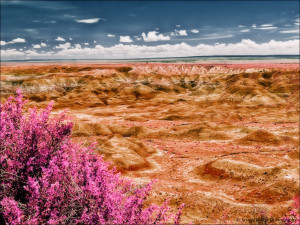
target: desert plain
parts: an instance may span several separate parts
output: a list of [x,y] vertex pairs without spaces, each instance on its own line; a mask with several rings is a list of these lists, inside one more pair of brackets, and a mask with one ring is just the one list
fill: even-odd
[[157,179],[147,203],[162,204],[166,198],[170,200],[170,205],[174,211],[183,203],[185,203],[181,223],[212,224],[218,223],[249,224],[255,218],[271,218],[277,224],[293,204],[293,198],[299,194],[299,64],[293,63],[199,64],[127,63],[109,64],[85,63],[10,63],[1,64],[1,102],[3,102],[19,88],[29,101],[26,106],[31,107],[43,108],[53,100],[53,115],[67,109],[67,114],[74,122],[72,140],[86,144],[97,142],[96,153],[101,155],[127,177],[142,185],[153,179]]

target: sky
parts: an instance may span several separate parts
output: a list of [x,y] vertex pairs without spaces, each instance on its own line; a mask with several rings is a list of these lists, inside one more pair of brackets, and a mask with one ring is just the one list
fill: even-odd
[[197,56],[224,55],[269,55],[286,54],[299,55],[299,1],[200,1],[70,1],[49,1],[1,0],[1,60],[30,59],[118,59]]

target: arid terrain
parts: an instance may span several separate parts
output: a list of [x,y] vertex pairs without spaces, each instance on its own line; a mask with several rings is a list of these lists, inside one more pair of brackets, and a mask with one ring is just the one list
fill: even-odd
[[249,223],[248,219],[258,218],[264,213],[275,220],[282,218],[292,204],[292,200],[299,192],[299,64],[236,64],[220,65],[139,63],[133,64],[55,64],[3,63],[1,67],[1,102],[14,93],[18,87],[29,100],[27,106],[45,107],[52,99],[54,103],[54,113],[69,109],[67,113],[75,123],[72,134],[74,141],[82,141],[85,145],[87,140],[98,142],[97,152],[107,160],[112,162],[122,174],[142,184],[153,179],[158,179],[148,200],[160,204],[168,197],[174,210],[182,203],[186,205],[183,211],[182,222],[207,223],[227,222],[232,223]]

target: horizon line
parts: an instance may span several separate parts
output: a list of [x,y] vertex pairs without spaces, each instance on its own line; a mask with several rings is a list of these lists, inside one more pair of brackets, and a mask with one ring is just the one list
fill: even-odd
[[84,59],[86,58],[78,59],[74,59],[70,58],[62,59],[57,58],[55,59],[46,59],[48,58],[40,59],[24,59],[4,60],[0,60],[0,62],[6,62],[25,61],[64,61],[62,60],[71,61],[82,61],[89,60],[94,61],[98,60],[101,61],[105,60],[112,61],[117,61],[140,60],[146,60],[165,59],[172,59],[191,58],[198,58],[213,57],[211,58],[218,57],[278,57],[282,56],[281,57],[287,56],[285,57],[294,57],[298,56],[299,60],[300,59],[300,55],[298,54],[277,54],[275,55],[210,55],[196,56],[192,56],[172,57],[161,57],[141,58],[136,58],[116,59],[108,59],[110,58],[104,59],[95,59],[97,58],[89,59]]

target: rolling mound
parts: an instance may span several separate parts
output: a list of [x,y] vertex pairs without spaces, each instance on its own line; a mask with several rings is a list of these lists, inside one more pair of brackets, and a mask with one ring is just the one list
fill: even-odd
[[120,135],[115,135],[110,138],[102,144],[99,153],[103,154],[107,160],[112,161],[117,168],[124,170],[137,170],[143,168],[148,168],[152,165],[145,159],[156,151],[154,149],[142,144],[138,144],[131,142]]
[[290,137],[279,136],[265,130],[258,130],[249,134],[237,141],[238,144],[245,145],[256,145],[254,144],[260,145],[264,145],[269,146],[267,145],[276,146],[286,144],[290,144],[297,145],[297,141]]
[[113,134],[111,130],[107,126],[103,124],[91,123],[86,123],[78,122],[74,124],[72,135],[75,136],[88,136],[107,135],[111,135]]
[[299,187],[299,178],[297,172],[293,170],[293,173],[278,167],[264,167],[244,162],[228,159],[220,159],[218,160],[212,161],[202,166],[196,167],[194,171],[197,176],[205,179],[222,180],[230,180],[232,183],[237,184],[241,182],[245,185],[245,189],[241,190],[239,194],[234,197],[237,199],[243,199],[244,202],[260,203],[267,204],[275,204],[284,201],[286,201],[296,194]]
[[126,134],[124,135],[127,136],[132,137],[136,137],[141,138],[146,136],[153,132],[154,131],[150,129],[143,126],[135,126],[131,128],[130,128]]

